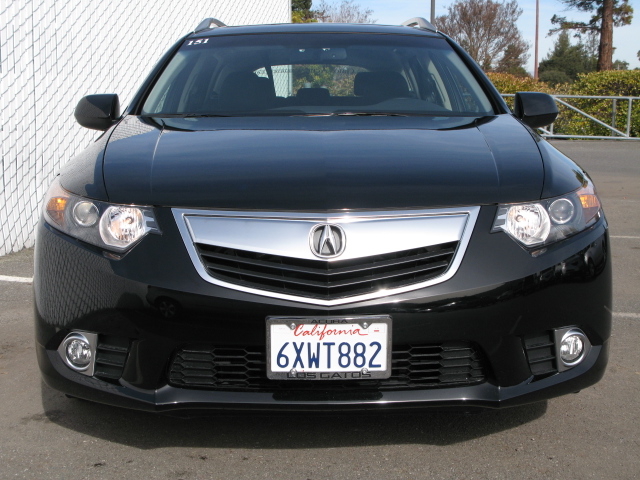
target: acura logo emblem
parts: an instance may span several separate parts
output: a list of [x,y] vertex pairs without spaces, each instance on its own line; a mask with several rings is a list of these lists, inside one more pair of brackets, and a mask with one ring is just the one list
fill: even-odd
[[321,258],[332,258],[337,257],[343,253],[346,245],[346,236],[344,231],[340,226],[332,224],[319,224],[314,226],[311,230],[309,238],[311,250],[317,256]]

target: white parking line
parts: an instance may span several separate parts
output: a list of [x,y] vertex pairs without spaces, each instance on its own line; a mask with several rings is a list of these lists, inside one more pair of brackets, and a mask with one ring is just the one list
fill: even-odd
[[636,319],[640,319],[640,314],[636,313],[622,312],[614,312],[613,315],[615,317],[631,318]]
[[633,239],[640,240],[640,236],[612,236],[609,238],[620,239]]
[[33,279],[28,277],[22,277],[8,276],[0,275],[0,281],[10,282],[25,283],[32,283]]

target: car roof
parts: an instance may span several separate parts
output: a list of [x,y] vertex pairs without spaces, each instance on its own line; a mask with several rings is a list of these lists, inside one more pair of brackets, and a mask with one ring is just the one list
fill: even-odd
[[405,26],[398,26],[371,24],[316,23],[296,23],[292,24],[277,24],[215,27],[190,34],[190,38],[230,35],[249,34],[299,33],[357,33],[382,34],[419,35],[433,37],[440,37],[441,34],[424,29]]

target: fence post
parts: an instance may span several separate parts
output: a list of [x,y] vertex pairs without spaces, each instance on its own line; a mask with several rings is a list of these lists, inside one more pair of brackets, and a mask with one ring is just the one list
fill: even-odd
[[[616,117],[617,103],[617,99],[613,99],[612,110],[612,122],[611,126],[614,128],[616,128]],[[611,136],[615,136],[615,134],[612,130],[610,134]]]
[[627,137],[631,137],[631,130],[632,110],[632,104],[633,98],[629,96],[628,102],[627,123],[627,129],[626,131]]

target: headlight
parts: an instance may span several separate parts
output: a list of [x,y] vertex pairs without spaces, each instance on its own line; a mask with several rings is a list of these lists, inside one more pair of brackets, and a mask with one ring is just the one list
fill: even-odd
[[112,251],[123,252],[127,250],[149,233],[160,233],[151,207],[124,205],[115,205],[84,198],[67,192],[61,186],[57,178],[50,188],[45,199],[44,218],[50,225],[73,237],[93,245]]
[[548,244],[562,240],[582,231],[594,224],[601,216],[601,205],[592,183],[585,177],[583,185],[580,189],[564,196],[531,203],[500,205],[493,225],[492,232],[502,230],[526,247],[535,247]]
[[550,231],[550,221],[549,216],[543,206],[538,204],[511,205],[506,212],[506,221],[503,228],[514,238],[527,245],[533,245],[544,242],[548,238]]

